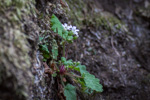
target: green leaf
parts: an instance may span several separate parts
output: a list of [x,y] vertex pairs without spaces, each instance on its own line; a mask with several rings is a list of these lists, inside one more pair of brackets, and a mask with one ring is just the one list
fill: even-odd
[[84,92],[90,94],[91,94],[95,91],[88,88],[85,88]]
[[75,34],[71,31],[69,31],[68,34],[70,36],[74,35]]
[[76,100],[76,89],[73,85],[69,84],[67,84],[64,88],[64,95],[66,96],[66,100]]
[[79,65],[75,67],[74,70],[79,71],[81,74],[82,76],[84,73],[88,73],[86,70],[86,66],[82,65]]
[[73,38],[73,36],[68,36],[67,39],[69,41],[71,41]]
[[50,53],[43,52],[43,56],[45,60],[43,61],[45,61],[50,58]]
[[84,73],[84,80],[86,84],[86,86],[93,90],[94,90],[98,92],[102,92],[103,91],[102,86],[99,82],[100,80],[96,78],[95,77],[95,76],[89,73]]
[[82,88],[85,88],[86,86],[83,78],[77,78],[77,79],[80,84]]
[[56,41],[54,40],[53,39],[52,48],[52,58],[56,60],[57,60],[58,52],[58,46]]
[[69,66],[69,65],[73,65],[73,64],[72,60],[67,60],[69,61],[64,62],[64,65]]
[[67,67],[73,69],[75,67],[71,65],[70,65]]
[[44,58],[43,61],[44,62],[46,62],[48,60]]
[[44,51],[48,53],[49,53],[49,52],[48,48],[46,44],[42,45],[40,45],[42,51]]
[[66,58],[65,57],[61,57],[61,62],[66,62]]
[[59,35],[62,36],[62,33],[64,29],[61,23],[57,17],[53,14],[50,21],[51,21],[51,29],[56,33],[57,31]]
[[86,66],[82,65],[79,65],[75,67],[74,70],[79,71],[84,80],[81,79],[79,82],[81,84],[82,88],[85,88],[85,86],[88,88],[90,88],[86,90],[89,91],[89,89],[94,90],[98,92],[102,92],[103,91],[102,86],[99,82],[100,80],[96,78],[95,77],[95,76],[91,74],[87,71],[86,70]]
[[67,62],[65,57],[61,57],[61,61],[65,66],[69,66],[73,65],[73,64],[72,60],[67,60]]
[[68,36],[68,31],[63,31],[63,33],[62,37],[66,40]]
[[46,44],[38,46],[41,48],[39,48],[42,53],[42,54],[44,58],[44,59],[42,60],[47,61],[45,60],[50,58],[50,53]]
[[76,36],[74,36],[73,39],[75,40],[79,37]]

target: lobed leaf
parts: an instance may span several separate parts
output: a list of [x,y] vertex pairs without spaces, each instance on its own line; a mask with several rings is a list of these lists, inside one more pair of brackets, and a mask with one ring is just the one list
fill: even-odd
[[62,36],[62,33],[64,29],[61,23],[57,17],[53,14],[50,21],[51,21],[51,29],[56,33],[57,31],[59,35]]
[[47,52],[45,53],[49,53],[49,52],[48,48],[46,44],[42,45],[40,45],[41,49],[40,47],[41,50]]
[[45,60],[50,58],[50,53],[46,44],[38,46],[41,48],[39,48],[42,53],[43,57],[44,57],[44,61],[47,61]]
[[69,84],[67,84],[64,88],[64,94],[66,98],[66,100],[76,100],[76,89],[73,85]]
[[[57,17],[53,14],[50,21],[51,23],[51,29],[56,33],[57,33],[65,40],[72,43],[73,38],[74,39],[73,35],[74,35],[72,31],[68,31],[64,29],[61,23]],[[75,38],[76,38],[76,37],[75,36]]]
[[86,84],[86,86],[93,90],[94,90],[98,92],[102,92],[103,91],[102,86],[99,82],[100,80],[96,78],[95,77],[95,76],[89,73],[84,73],[84,80]]
[[65,57],[61,57],[61,62],[64,62],[62,63],[66,62],[66,58]]
[[82,75],[85,73],[87,73],[86,68],[87,67],[83,65],[79,65],[75,67],[74,70],[79,71],[81,74]]

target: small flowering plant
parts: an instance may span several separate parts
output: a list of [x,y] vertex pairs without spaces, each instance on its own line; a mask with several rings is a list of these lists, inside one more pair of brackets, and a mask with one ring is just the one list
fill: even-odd
[[[98,92],[102,92],[103,91],[102,86],[99,82],[100,80],[96,78],[95,77],[95,76],[86,71],[86,66],[80,64],[82,63],[78,62],[74,62],[71,60],[67,60],[65,57],[66,54],[65,49],[66,43],[71,43],[80,36],[78,34],[79,30],[76,26],[68,25],[67,23],[61,24],[61,23],[55,15],[52,15],[50,22],[51,22],[51,30],[52,30],[59,35],[62,39],[60,45],[62,45],[63,49],[63,51],[61,59],[57,59],[58,53],[58,48],[57,41],[55,40],[51,41],[52,43],[52,51],[49,51],[48,46],[47,48],[48,44],[46,41],[47,44],[43,43],[45,44],[40,45],[41,50],[43,54],[43,56],[46,62],[48,62],[48,60],[52,59],[50,62],[50,70],[52,74],[52,76],[58,78],[58,76],[63,87],[63,92],[66,99],[67,100],[76,100],[76,88],[81,89],[81,91],[85,93],[90,94],[94,93],[94,91]],[[66,76],[70,77],[72,79],[73,83],[78,84],[77,86],[70,84],[68,80],[67,82]],[[75,72],[77,73],[79,74],[75,74]],[[49,70],[45,71],[48,72]],[[43,41],[43,38],[42,39]]]

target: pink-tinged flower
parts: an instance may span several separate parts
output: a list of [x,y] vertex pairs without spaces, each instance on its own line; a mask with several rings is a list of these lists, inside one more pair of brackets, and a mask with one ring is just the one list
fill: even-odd
[[63,74],[65,74],[66,70],[64,65],[63,65],[61,66],[60,66],[59,70],[61,71],[58,73]]

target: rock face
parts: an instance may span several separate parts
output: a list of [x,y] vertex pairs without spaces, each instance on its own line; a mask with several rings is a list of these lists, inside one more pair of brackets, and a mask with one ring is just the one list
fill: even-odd
[[[75,24],[84,27],[81,28],[82,32],[79,39],[77,40],[77,44],[74,44],[74,47],[70,46],[73,51],[75,48],[75,55],[71,50],[69,57],[75,60],[79,60],[88,66],[89,71],[94,74],[100,79],[103,84],[104,88],[104,92],[100,95],[96,96],[95,100],[100,100],[101,97],[105,100],[142,100],[140,99],[149,100],[150,98],[149,94],[150,89],[149,70],[150,66],[149,65],[150,59],[149,53],[150,41],[149,19],[149,15],[145,16],[143,14],[144,12],[148,12],[149,8],[149,2],[144,0],[136,2],[131,0],[121,0],[123,1],[115,0],[107,0],[81,1],[74,3],[73,1],[68,1],[69,5],[73,4],[73,6],[68,6],[72,9],[74,9],[70,15],[72,19],[75,15],[77,18],[77,20],[74,20]],[[141,12],[141,9],[146,10]],[[75,56],[79,54],[81,56]]]
[[[6,1],[0,0],[0,24],[1,22],[0,29],[0,95],[1,93],[0,98],[2,100],[26,100],[30,94],[30,82],[32,82],[33,78],[30,68],[31,66],[30,58],[31,59],[28,53],[29,53],[30,49],[30,45],[27,40],[27,36],[25,34],[24,25],[25,25],[24,21],[22,23],[21,19],[23,20],[28,20],[29,22],[28,16],[29,16],[26,11],[30,11],[30,8],[32,9],[32,7],[27,8],[24,7],[28,6],[32,6],[32,2],[29,0],[23,1],[25,0],[12,0],[14,1],[8,0],[4,0]],[[29,1],[30,3],[30,4],[28,3]]]
[[70,58],[77,61],[80,61],[87,66],[88,71],[98,77],[104,88],[104,92],[100,94],[96,94],[92,100],[150,100],[150,52],[150,22],[149,12],[150,10],[150,2],[147,0],[80,0],[65,0],[63,3],[58,0],[35,0],[35,2],[32,0],[0,0],[0,71],[0,99],[5,100],[60,100],[58,95],[59,90],[57,86],[57,80],[54,80],[53,77],[44,73],[44,67],[42,63],[40,51],[38,51],[39,37],[40,36],[46,33],[52,40],[55,39],[51,31],[49,21],[52,14],[55,14],[60,19],[62,23],[69,23],[77,26],[80,30],[79,38],[74,44],[68,45],[68,59]]

